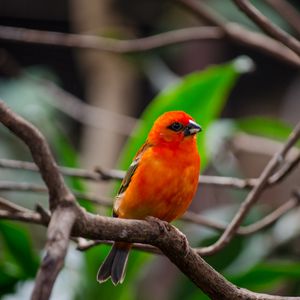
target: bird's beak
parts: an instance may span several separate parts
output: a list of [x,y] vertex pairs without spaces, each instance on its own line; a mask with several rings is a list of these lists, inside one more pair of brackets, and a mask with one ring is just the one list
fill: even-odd
[[202,129],[200,125],[195,122],[191,120],[190,119],[189,123],[184,130],[184,136],[188,136],[193,135],[197,133],[202,131]]

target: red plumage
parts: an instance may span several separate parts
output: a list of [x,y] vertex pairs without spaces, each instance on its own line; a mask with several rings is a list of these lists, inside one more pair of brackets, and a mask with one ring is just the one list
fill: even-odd
[[[201,130],[200,126],[196,123],[191,116],[182,111],[172,111],[164,114],[156,120],[151,130],[145,143],[137,153],[122,183],[114,205],[114,216],[121,218],[144,219],[149,216],[155,217],[169,222],[179,217],[186,211],[190,204],[197,189],[200,166],[200,159],[196,142],[196,133]],[[116,284],[123,281],[128,254],[131,247],[130,244],[116,242],[113,247],[105,262],[101,266],[98,273],[98,282],[106,281],[110,276],[114,284]]]

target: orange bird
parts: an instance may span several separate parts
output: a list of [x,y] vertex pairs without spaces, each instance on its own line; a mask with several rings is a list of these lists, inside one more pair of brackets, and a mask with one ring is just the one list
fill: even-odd
[[[201,132],[201,127],[195,122],[191,116],[182,111],[172,111],[163,114],[156,120],[150,132],[146,141],[135,156],[123,180],[114,204],[113,211],[113,217],[132,219],[144,219],[150,216],[169,222],[181,216],[188,208],[192,200],[197,189],[200,166],[200,159],[196,142],[196,133]],[[121,242],[115,242],[110,252],[98,271],[97,278],[98,282],[103,282],[110,278],[115,285],[123,282],[129,251],[132,244]]]

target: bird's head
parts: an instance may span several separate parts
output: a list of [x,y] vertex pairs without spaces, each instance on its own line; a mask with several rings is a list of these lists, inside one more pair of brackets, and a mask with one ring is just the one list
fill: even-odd
[[154,144],[169,143],[176,144],[181,143],[185,141],[191,141],[196,139],[196,134],[201,131],[201,127],[194,120],[191,116],[186,113],[182,111],[171,111],[165,113],[158,118],[155,122],[149,134],[149,142]]

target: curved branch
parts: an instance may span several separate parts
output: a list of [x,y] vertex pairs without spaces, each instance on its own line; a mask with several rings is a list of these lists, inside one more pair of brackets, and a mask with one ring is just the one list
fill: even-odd
[[0,26],[0,39],[8,40],[12,41],[29,43],[79,48],[105,51],[117,53],[129,53],[145,51],[170,45],[199,40],[212,39],[219,39],[224,36],[221,30],[216,27],[194,27],[175,30],[139,39],[125,40],[119,40],[93,35],[71,34],[58,32],[44,31],[6,26]]
[[247,0],[233,0],[238,7],[253,21],[263,30],[268,34],[282,43],[288,47],[292,50],[300,57],[300,42],[295,38],[277,26],[273,23],[266,17]]
[[210,246],[198,249],[199,254],[203,254],[210,255],[215,253],[226,246],[233,238],[244,219],[247,214],[251,208],[258,200],[261,194],[268,184],[269,180],[276,169],[283,160],[289,151],[294,145],[300,137],[300,121],[295,127],[289,136],[286,142],[279,151],[274,154],[272,158],[262,172],[258,179],[257,183],[249,193],[232,220],[226,229],[217,242]]
[[299,56],[287,47],[274,39],[259,33],[252,32],[248,30],[236,23],[229,22],[225,22],[215,11],[211,11],[204,3],[203,1],[191,0],[175,0],[180,4],[186,8],[202,20],[204,20],[210,24],[217,26],[222,29],[226,36],[234,42],[236,42],[240,44],[249,46],[253,48],[289,63],[295,66],[300,66],[300,61]]
[[49,299],[55,280],[63,265],[64,260],[69,242],[70,233],[77,216],[79,210],[74,197],[65,184],[63,178],[59,172],[58,168],[45,139],[38,129],[8,108],[3,101],[0,101],[0,122],[4,125],[25,143],[30,150],[34,161],[39,168],[42,177],[49,191],[49,202],[50,208],[53,213],[50,222],[47,233],[46,255],[38,272],[31,300],[40,300]]
[[65,185],[63,179],[53,158],[44,136],[31,124],[24,119],[13,112],[7,107],[3,101],[0,101],[0,122],[4,125],[25,143],[30,150],[34,161],[38,167],[49,192],[49,196],[50,208],[53,209],[57,206],[60,201],[73,201],[74,198],[67,187]]
[[209,265],[188,245],[186,240],[180,232],[174,227],[167,224],[168,229],[162,233],[159,226],[154,226],[151,222],[135,220],[120,219],[98,216],[86,213],[78,219],[75,225],[73,233],[75,236],[79,236],[90,239],[98,239],[124,241],[134,243],[146,243],[159,248],[176,266],[200,288],[213,299],[236,300],[299,300],[300,297],[285,297],[254,293],[245,289],[237,287],[229,282]]
[[283,17],[286,22],[296,31],[299,36],[300,34],[300,15],[296,8],[291,5],[288,1],[284,0],[265,0],[269,6],[273,8],[279,15]]

